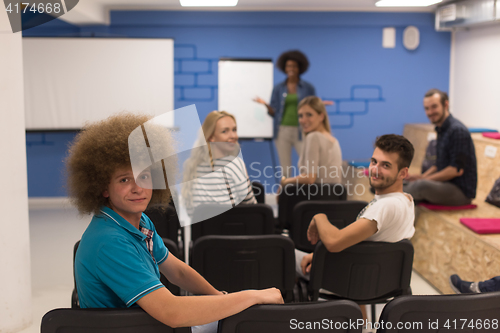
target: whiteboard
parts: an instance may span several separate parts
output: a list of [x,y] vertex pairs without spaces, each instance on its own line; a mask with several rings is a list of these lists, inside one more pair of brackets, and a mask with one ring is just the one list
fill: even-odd
[[253,101],[257,95],[269,103],[273,87],[273,64],[271,59],[261,60],[220,59],[218,66],[218,77],[219,83],[218,92],[219,110],[231,113],[236,117],[239,138],[273,138],[273,118],[268,115],[266,107]]
[[[500,82],[500,63],[499,59],[500,49],[500,25],[470,27],[467,31],[460,30],[453,33],[451,52],[450,81],[450,110],[455,117],[470,127],[486,127],[500,130],[500,96],[499,92]],[[497,3],[500,9],[500,3]]]
[[[110,115],[124,111],[145,113],[157,116],[174,109],[174,55],[172,39],[83,38],[23,38],[23,51],[26,127],[27,130],[50,130],[81,129],[85,123],[104,119]],[[173,112],[171,112],[170,126],[174,125]]]

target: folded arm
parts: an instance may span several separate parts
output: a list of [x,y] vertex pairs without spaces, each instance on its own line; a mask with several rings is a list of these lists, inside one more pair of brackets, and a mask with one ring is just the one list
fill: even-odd
[[413,181],[421,179],[424,179],[435,173],[437,171],[437,167],[434,165],[433,165],[424,173],[420,174],[416,174],[410,175],[406,178],[408,181]]
[[[343,229],[339,229],[330,223],[326,215],[324,214],[318,214],[313,217],[307,232],[308,239],[312,244],[316,244],[320,239],[329,252],[339,252],[364,240],[376,233],[378,229],[376,221],[365,219],[360,219],[354,222]],[[312,260],[313,260],[313,252],[303,257],[301,264],[301,269],[304,274],[310,273]]]
[[284,303],[280,292],[276,287],[263,290],[250,290],[224,295],[208,283],[200,274],[183,262],[170,254],[160,266],[160,270],[167,278],[171,282],[186,290],[196,294],[203,294],[207,296],[174,296],[165,288],[158,289],[144,296],[137,301],[138,305],[154,318],[171,327],[182,327],[206,324],[235,314],[255,304]]
[[377,224],[375,221],[361,218],[342,229],[339,229],[330,223],[326,215],[324,214],[316,214],[312,220],[308,229],[308,239],[314,244],[321,240],[329,252],[339,252],[366,239],[377,232]]
[[460,176],[464,174],[464,169],[457,170],[459,169],[453,166],[449,166],[439,171],[435,172],[424,177],[422,178],[429,180],[440,181],[444,182]]
[[262,290],[248,290],[240,292],[223,295],[191,296],[174,296],[165,288],[160,288],[142,297],[136,302],[140,307],[157,320],[171,327],[183,327],[201,325],[219,320],[235,314],[255,304],[284,303],[279,289],[273,288]]

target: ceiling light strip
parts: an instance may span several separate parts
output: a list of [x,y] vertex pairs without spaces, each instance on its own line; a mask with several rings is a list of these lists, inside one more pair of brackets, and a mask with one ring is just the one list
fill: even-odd
[[236,6],[238,2],[238,0],[180,0],[180,2],[181,6],[188,7],[223,7]]
[[424,7],[436,4],[442,2],[442,0],[381,0],[374,4],[378,7]]

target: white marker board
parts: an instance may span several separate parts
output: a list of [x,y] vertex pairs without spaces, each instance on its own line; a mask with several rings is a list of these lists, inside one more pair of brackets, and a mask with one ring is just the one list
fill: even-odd
[[218,99],[219,105],[218,110],[226,111],[235,115],[237,123],[239,138],[263,138],[267,139],[273,137],[273,118],[267,114],[267,109],[264,105],[254,102],[253,99],[257,96],[269,103],[273,87],[273,64],[271,59],[258,60],[238,59],[220,59],[218,66]]
[[[158,116],[174,109],[174,55],[172,39],[106,38],[23,38],[23,51],[26,123],[26,130],[50,130],[81,129],[85,123],[104,119],[110,115],[124,111],[145,113]],[[173,112],[171,113],[170,126],[174,126]]]

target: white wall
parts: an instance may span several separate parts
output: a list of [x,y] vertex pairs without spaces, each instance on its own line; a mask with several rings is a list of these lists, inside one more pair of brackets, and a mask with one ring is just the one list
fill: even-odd
[[0,173],[1,177],[0,208],[1,215],[0,220],[0,265],[1,269],[0,280],[0,332],[5,333],[16,332],[30,325],[32,320],[31,299],[30,252],[28,216],[27,184],[25,130],[22,53],[21,33],[12,33],[6,11],[0,9],[0,112],[1,116],[0,127]]
[[453,32],[451,55],[450,86],[451,112],[468,127],[485,127],[500,130],[500,24],[490,26],[474,27],[469,30]]

